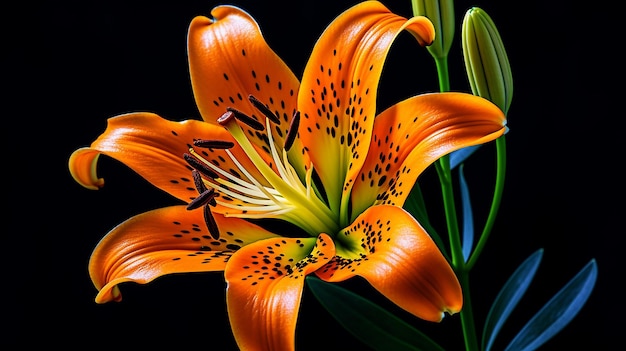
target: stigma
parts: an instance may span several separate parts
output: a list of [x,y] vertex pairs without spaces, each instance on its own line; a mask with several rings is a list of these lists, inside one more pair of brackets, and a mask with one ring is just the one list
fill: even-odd
[[[251,219],[271,218],[284,220],[296,225],[310,235],[315,237],[322,233],[333,235],[339,231],[338,216],[333,213],[313,188],[312,178],[313,166],[309,167],[301,178],[289,161],[288,152],[293,145],[298,132],[300,113],[296,111],[291,120],[284,142],[277,142],[272,134],[272,124],[280,124],[280,120],[268,107],[251,94],[248,101],[266,118],[262,122],[237,109],[229,107],[216,121],[231,134],[235,141],[196,139],[183,159],[193,168],[192,174],[199,195],[188,204],[188,210],[194,210],[203,206],[208,227],[213,237],[219,237],[219,231],[211,214],[211,208],[227,217],[235,217]],[[207,153],[197,151],[196,148],[222,151],[229,157],[236,169],[228,171],[203,157]],[[266,132],[270,161],[267,160],[268,155],[260,154],[258,149],[249,139],[244,127],[260,132]],[[240,147],[254,167],[250,170],[250,163],[238,159],[232,149],[236,146]]]

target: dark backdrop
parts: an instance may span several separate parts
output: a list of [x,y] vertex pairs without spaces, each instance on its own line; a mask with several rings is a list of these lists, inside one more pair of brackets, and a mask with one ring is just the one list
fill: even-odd
[[[59,2],[34,2],[12,13],[2,62],[6,71],[5,106],[9,105],[5,138],[5,186],[10,198],[5,207],[9,253],[3,289],[9,296],[5,308],[15,312],[5,324],[9,344],[87,347],[129,344],[143,347],[173,345],[219,350],[235,348],[226,319],[222,273],[164,277],[148,285],[123,285],[124,302],[101,305],[94,304],[95,291],[88,277],[87,264],[91,250],[108,230],[131,215],[176,202],[113,160],[102,159],[100,172],[108,184],[96,193],[76,185],[67,171],[67,159],[74,149],[87,145],[104,130],[107,117],[130,111],[151,111],[174,120],[199,117],[191,93],[186,59],[186,30],[195,15],[208,15],[216,0],[160,3],[145,1]],[[610,10],[598,9],[596,13],[565,1],[456,1],[459,24],[465,10],[474,5],[484,8],[496,22],[510,57],[515,87],[509,118],[507,181],[501,210],[489,243],[472,276],[477,324],[481,324],[497,291],[518,264],[540,247],[546,250],[536,279],[502,332],[501,347],[527,319],[593,257],[598,261],[599,277],[595,291],[576,319],[544,347],[561,350],[573,345],[584,348],[617,342],[618,326],[623,326],[617,284],[624,280],[620,252],[624,231],[621,223],[623,190],[618,168],[623,152],[617,135],[623,116],[616,109],[620,101],[609,87],[620,77],[614,57]],[[315,39],[335,16],[357,1],[284,2],[232,1],[256,17],[270,45],[300,75]],[[401,36],[381,82],[381,106],[415,93],[438,90],[434,65],[424,49],[418,49],[406,36]],[[303,350],[367,349],[335,323],[309,292],[305,290],[296,344]],[[436,326],[416,320],[391,305],[359,281],[347,283],[420,327],[449,349],[461,349],[457,315]],[[466,169],[472,184],[488,195],[491,163],[493,151],[486,147]],[[453,90],[468,91],[458,40],[449,55]],[[410,0],[385,1],[393,11],[410,16]],[[438,203],[437,185],[433,182],[426,192],[433,203]],[[475,195],[477,203],[487,204],[487,197]],[[435,180],[431,172],[424,175],[424,182]]]

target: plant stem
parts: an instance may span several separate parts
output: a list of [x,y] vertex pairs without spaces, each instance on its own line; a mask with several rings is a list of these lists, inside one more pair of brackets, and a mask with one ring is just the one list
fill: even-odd
[[441,92],[448,92],[450,89],[448,69],[448,65],[447,56],[440,58],[435,58],[435,61],[437,69],[439,84]]
[[457,272],[464,296],[464,304],[460,314],[461,321],[465,345],[465,349],[468,351],[479,351],[479,346],[475,326],[473,313],[473,309],[470,296],[469,271],[464,268]]
[[476,247],[465,265],[468,272],[469,272],[476,262],[482,251],[486,243],[489,236],[499,209],[503,192],[506,166],[506,149],[505,136],[503,135],[496,140],[497,164],[496,178],[494,194],[488,218],[486,222]]
[[462,246],[458,226],[451,175],[449,164],[449,157],[446,155],[440,159],[436,165],[442,190],[444,206],[452,256],[452,263],[460,283],[463,293],[463,306],[460,315],[466,351],[477,351],[479,350],[474,321],[473,312],[470,294],[469,275],[469,271],[466,267],[462,251]]
[[[478,351],[479,349],[474,320],[473,311],[470,294],[469,271],[466,266],[462,251],[462,246],[458,224],[456,209],[449,158],[449,155],[444,155],[436,164],[442,191],[444,207],[452,257],[452,264],[457,274],[463,293],[464,301],[460,316],[466,351]],[[435,57],[435,61],[437,69],[440,89],[441,92],[446,92],[450,90],[447,56],[442,57]]]

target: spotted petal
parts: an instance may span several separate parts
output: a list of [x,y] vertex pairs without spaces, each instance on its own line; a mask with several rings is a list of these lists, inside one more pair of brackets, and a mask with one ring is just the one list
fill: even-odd
[[[217,6],[212,11],[212,18],[201,16],[194,18],[190,25],[188,36],[188,51],[191,80],[196,103],[204,120],[209,123],[216,123],[216,119],[224,113],[228,107],[232,107],[265,124],[265,116],[249,102],[248,95],[253,95],[279,118],[280,124],[273,124],[273,137],[277,147],[281,150],[293,116],[296,111],[296,98],[300,83],[295,75],[267,44],[255,20],[245,11],[233,6]],[[252,130],[245,126],[253,143],[269,153],[267,131],[260,132]],[[306,165],[300,154],[292,162],[300,172]],[[297,150],[301,150],[299,140],[296,145]]]
[[277,238],[260,241],[246,246],[233,255],[226,267],[225,276],[228,283],[227,292],[228,311],[234,336],[242,350],[294,350],[296,324],[305,277],[328,262],[334,255],[334,245],[332,240],[327,234],[321,234],[317,239],[313,238],[298,239],[290,238]]
[[376,110],[377,89],[386,56],[395,38],[405,28],[416,37],[421,44],[428,44],[434,39],[434,29],[432,24],[426,17],[415,17],[409,20],[392,13],[380,3],[375,1],[365,1],[349,9],[334,20],[318,40],[304,71],[301,88],[298,97],[298,106],[302,115],[300,129],[300,137],[305,148],[315,150],[310,156],[328,195],[331,208],[337,210],[347,174],[357,172],[366,157]]
[[407,99],[382,112],[376,119],[370,150],[365,163],[359,174],[354,180],[355,184],[352,193],[353,218],[366,208],[374,204],[392,204],[402,206],[417,178],[428,166],[441,157],[451,152],[467,146],[480,144],[496,139],[506,131],[504,114],[497,106],[485,99],[470,94],[450,93],[424,94]]
[[151,211],[132,217],[112,230],[99,242],[90,259],[89,270],[93,282],[99,292],[95,300],[99,303],[122,300],[118,285],[124,282],[147,283],[163,275],[177,273],[219,271],[224,270],[226,263],[233,253],[243,246],[255,241],[277,236],[244,220],[233,218],[226,219],[218,214],[213,214],[222,235],[217,239],[213,239],[206,227],[202,210],[189,211],[183,206],[172,206]]
[[343,281],[356,275],[364,277],[372,286],[400,307],[423,319],[431,321],[441,321],[444,312],[455,313],[461,310],[463,298],[460,285],[452,269],[431,238],[413,217],[401,208],[395,206],[382,205],[372,207],[359,216],[353,224],[338,234],[337,241],[344,245],[337,244],[337,255],[331,263],[316,272],[319,277],[330,282]]
[[[179,122],[169,121],[151,113],[130,113],[109,119],[105,132],[87,148],[78,149],[70,157],[69,168],[76,181],[87,188],[96,189],[104,185],[104,180],[96,175],[97,161],[101,153],[111,157],[125,164],[155,186],[184,201],[188,202],[198,195],[191,174],[191,169],[183,157],[193,144],[193,140],[201,137],[205,138],[232,141],[232,136],[224,128],[194,120]],[[234,174],[238,174],[237,167],[223,150],[203,149],[200,153],[209,161]],[[254,175],[256,170],[241,148],[237,146],[230,150],[244,166]]]

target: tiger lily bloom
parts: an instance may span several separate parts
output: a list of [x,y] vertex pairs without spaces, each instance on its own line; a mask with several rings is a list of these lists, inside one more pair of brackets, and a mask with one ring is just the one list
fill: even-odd
[[294,350],[297,317],[306,275],[313,274],[327,282],[339,282],[359,275],[398,306],[427,321],[441,321],[445,312],[455,313],[461,310],[463,295],[455,273],[425,230],[402,206],[419,174],[440,157],[459,148],[491,141],[505,132],[505,117],[497,107],[485,99],[465,93],[436,93],[419,95],[403,100],[376,115],[377,90],[385,58],[397,34],[407,29],[422,46],[432,43],[435,29],[426,17],[402,18],[375,1],[365,1],[345,11],[328,26],[315,45],[300,81],[269,47],[253,17],[236,7],[222,5],[213,9],[211,18],[199,16],[192,20],[188,34],[188,52],[192,89],[202,120],[172,121],[144,111],[109,118],[106,130],[90,146],[74,151],[68,165],[75,180],[87,188],[98,189],[105,184],[95,171],[101,153],[122,162],[157,187],[185,203],[138,214],[114,228],[98,243],[88,265],[99,303],[121,300],[120,283],[132,282],[144,284],[168,273],[224,271],[229,319],[237,343],[242,350]]

